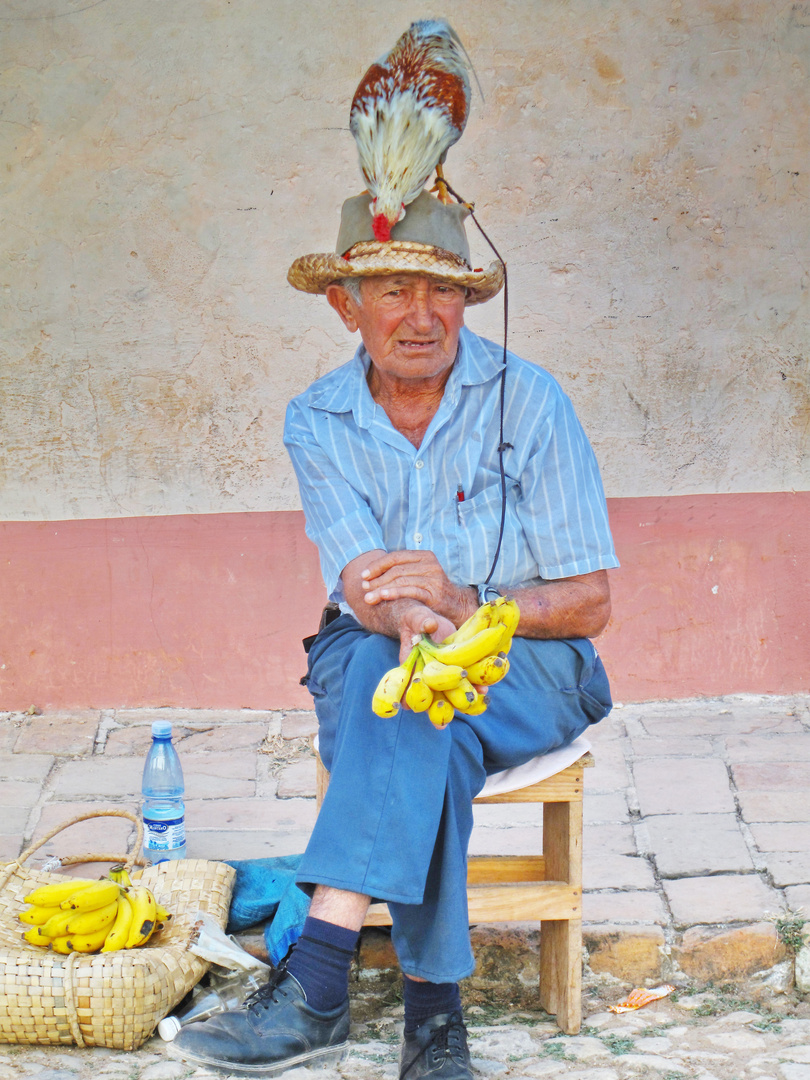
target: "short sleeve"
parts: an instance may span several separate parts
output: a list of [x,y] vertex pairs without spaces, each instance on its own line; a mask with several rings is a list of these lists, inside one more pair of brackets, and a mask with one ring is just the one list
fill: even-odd
[[296,473],[306,521],[306,533],[319,550],[322,574],[331,601],[342,602],[344,598],[340,576],[346,565],[364,552],[384,548],[382,532],[366,500],[349,484],[315,436],[312,429],[312,410],[294,399],[287,408],[284,432],[284,441]]
[[542,577],[549,580],[588,573],[618,565],[610,530],[602,481],[594,453],[569,399],[555,383],[555,390],[552,408],[546,416],[520,478],[520,491],[516,511]]

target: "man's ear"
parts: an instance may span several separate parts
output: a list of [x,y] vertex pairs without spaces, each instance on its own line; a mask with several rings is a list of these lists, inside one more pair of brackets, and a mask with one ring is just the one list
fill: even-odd
[[355,316],[356,305],[349,292],[340,285],[332,284],[327,287],[325,295],[329,303],[338,314],[350,333],[358,331],[359,325]]

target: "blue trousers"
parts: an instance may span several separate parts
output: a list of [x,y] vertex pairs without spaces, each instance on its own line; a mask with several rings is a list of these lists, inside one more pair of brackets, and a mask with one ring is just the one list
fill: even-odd
[[317,635],[310,649],[307,680],[319,722],[319,752],[331,781],[295,880],[309,892],[318,883],[388,901],[392,919],[392,938],[403,973],[436,982],[456,982],[474,971],[467,907],[467,849],[473,823],[472,800],[483,786],[487,775],[526,762],[535,756],[565,745],[608,714],[612,705],[606,673],[592,643],[586,639],[544,641],[514,638],[508,676],[489,690],[489,708],[476,718],[458,713],[446,729],[436,730],[426,715],[402,709],[393,719],[381,719],[371,711],[372,695],[383,673],[398,664],[398,642],[364,630],[351,616],[342,615]]

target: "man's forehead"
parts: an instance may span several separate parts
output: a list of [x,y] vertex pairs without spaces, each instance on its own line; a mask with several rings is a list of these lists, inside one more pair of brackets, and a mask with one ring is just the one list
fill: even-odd
[[462,286],[423,274],[415,272],[406,272],[392,275],[371,275],[360,279],[363,285],[373,291],[383,290],[394,287],[410,287],[422,282],[458,289],[464,291]]

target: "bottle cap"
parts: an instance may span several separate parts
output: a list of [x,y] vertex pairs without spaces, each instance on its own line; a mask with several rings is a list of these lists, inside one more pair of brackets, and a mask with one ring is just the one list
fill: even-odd
[[172,1041],[180,1031],[182,1026],[177,1017],[170,1015],[161,1020],[158,1025],[158,1033],[164,1041]]
[[164,737],[170,737],[172,733],[172,724],[167,721],[156,721],[152,723],[151,731],[153,736]]

